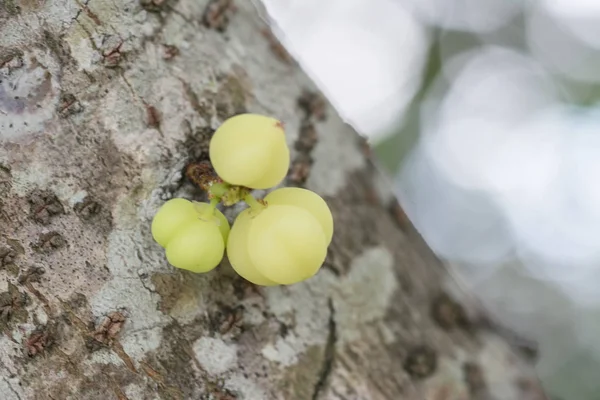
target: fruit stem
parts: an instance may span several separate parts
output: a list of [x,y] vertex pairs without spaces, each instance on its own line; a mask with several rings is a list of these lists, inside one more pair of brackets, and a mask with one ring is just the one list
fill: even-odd
[[220,201],[220,198],[216,197],[214,197],[210,200],[209,207],[200,213],[200,218],[207,221],[211,219],[214,215],[215,210],[217,205]]
[[209,204],[210,206],[211,215],[212,214],[214,214],[214,210],[215,210],[217,205],[220,201],[220,199],[219,197],[215,197],[211,199]]
[[226,183],[212,183],[214,184],[210,185],[209,192],[210,196],[213,197],[219,198],[223,197],[230,188],[230,185]]
[[246,202],[250,207],[253,211],[259,211],[265,208],[265,204],[254,198],[251,194],[247,194],[244,198],[244,202]]

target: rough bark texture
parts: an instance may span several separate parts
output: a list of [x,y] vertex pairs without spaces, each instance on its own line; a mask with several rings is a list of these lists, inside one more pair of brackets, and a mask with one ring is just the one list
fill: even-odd
[[[375,171],[363,142],[319,96],[306,96],[316,88],[269,35],[251,2],[191,0],[4,0],[0,2],[0,174],[2,232],[0,238],[0,399],[29,399],[249,399],[369,399],[508,399],[543,399],[529,362],[481,319],[475,306],[462,307],[448,296],[447,274],[394,204],[385,180]],[[295,158],[287,184],[303,184],[326,197],[334,213],[336,232],[326,264],[317,277],[298,285],[265,289],[252,286],[235,275],[226,261],[212,273],[196,275],[172,269],[149,234],[150,218],[164,200],[174,196],[202,199],[202,194],[181,176],[186,163],[205,158],[208,141],[214,128],[228,116],[250,110],[283,119]]]

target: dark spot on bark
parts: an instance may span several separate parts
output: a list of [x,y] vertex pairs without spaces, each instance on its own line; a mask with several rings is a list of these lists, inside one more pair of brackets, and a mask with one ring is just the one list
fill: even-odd
[[37,189],[28,195],[28,201],[30,205],[30,215],[33,220],[43,225],[49,224],[52,217],[64,213],[64,208],[56,196],[52,192],[45,190],[37,190]]
[[108,36],[102,46],[103,65],[107,68],[116,68],[120,66],[124,58],[124,53],[122,52],[122,48],[124,41],[116,36]]
[[478,364],[468,362],[463,365],[464,378],[471,394],[476,395],[481,395],[485,391],[487,387],[483,370],[481,368]]
[[26,271],[22,272],[17,281],[21,284],[26,284],[32,282],[38,282],[41,280],[41,276],[45,274],[45,270],[43,267],[35,266],[30,266]]
[[16,324],[27,321],[28,317],[28,313],[25,307],[30,303],[30,297],[25,293],[19,292],[16,286],[8,282],[8,291],[0,293],[0,332],[4,331]]
[[43,44],[60,60],[63,67],[69,65],[75,64],[75,60],[71,57],[70,48],[62,39],[62,37],[56,35],[47,30],[43,30]]
[[459,303],[455,301],[446,293],[442,293],[433,299],[430,310],[431,316],[436,323],[441,327],[448,330],[457,327],[462,326],[464,327],[468,325],[468,319],[465,310]]
[[236,400],[239,398],[235,394],[227,389],[220,387],[216,387],[212,389],[211,388],[210,393],[215,400]]
[[107,346],[105,343],[98,341],[95,338],[88,336],[84,338],[86,349],[91,353],[95,352],[99,350],[107,348]]
[[17,252],[12,248],[8,246],[0,246],[0,267],[4,267],[5,266],[13,263],[15,258],[17,257]]
[[82,309],[84,309],[88,307],[88,302],[86,296],[80,293],[73,293],[75,294],[71,295],[68,301],[69,306],[75,310]]
[[313,118],[320,121],[326,120],[327,116],[326,112],[327,104],[325,100],[319,93],[305,90],[298,99],[297,103],[303,112],[306,119]]
[[242,306],[231,307],[220,304],[218,310],[211,316],[211,322],[212,330],[222,335],[230,333],[236,335],[241,333],[243,323],[244,307]]
[[163,59],[168,60],[170,60],[177,56],[180,52],[178,48],[177,47],[173,45],[163,44]]
[[157,108],[151,105],[146,105],[146,117],[147,125],[152,128],[159,128],[161,123],[161,116]]
[[238,300],[241,300],[257,296],[262,297],[263,295],[260,290],[260,287],[238,276],[237,276],[232,280],[231,284],[234,290],[234,294]]
[[78,203],[74,206],[74,210],[79,217],[83,220],[89,220],[100,213],[102,209],[101,205],[92,198],[88,196],[83,201]]
[[23,346],[24,352],[27,356],[32,357],[45,352],[52,345],[54,341],[54,336],[55,330],[53,325],[50,324],[45,326],[39,327],[26,338],[23,339]]
[[304,120],[301,125],[298,138],[295,144],[295,150],[303,152],[309,152],[313,150],[318,141],[318,135],[314,123],[308,120]]
[[16,0],[4,0],[4,1],[0,3],[0,20],[4,17],[10,17],[19,15],[21,11],[21,9],[17,2],[14,1]]
[[52,232],[44,233],[40,235],[38,241],[32,245],[32,248],[37,251],[44,252],[50,252],[65,246],[67,243],[63,236],[59,232],[53,231]]
[[234,4],[233,0],[211,0],[205,9],[202,20],[205,27],[216,30],[220,32],[224,32],[228,26],[230,17],[235,10]]
[[148,11],[158,13],[164,10],[168,10],[169,6],[174,2],[170,0],[141,0],[140,3],[141,6]]
[[282,63],[290,65],[293,64],[294,59],[293,58],[276,36],[275,36],[270,28],[265,28],[261,30],[262,35],[266,38],[269,45],[271,51]]
[[121,313],[117,311],[109,313],[95,330],[93,333],[93,338],[95,341],[105,345],[111,345],[116,338],[118,334],[121,330],[126,320],[125,316]]
[[292,162],[288,176],[289,183],[294,186],[303,187],[310,175],[313,162],[312,156],[302,153],[298,153],[296,159]]
[[68,118],[69,116],[81,113],[84,109],[82,105],[74,95],[70,93],[62,93],[60,97],[59,103],[57,107],[57,110],[61,118]]
[[298,100],[304,113],[299,132],[298,138],[294,145],[297,152],[296,158],[292,161],[288,177],[289,182],[293,185],[303,187],[310,175],[312,166],[314,162],[312,155],[312,151],[318,142],[318,133],[315,125],[313,121],[313,113],[311,105],[314,100],[311,94],[304,93]]
[[288,326],[284,323],[283,322],[279,322],[279,335],[283,338],[287,337],[288,333],[289,335],[289,330]]
[[413,348],[409,351],[404,364],[404,368],[407,373],[414,378],[421,379],[431,376],[435,371],[437,367],[437,354],[430,346],[422,345]]
[[15,48],[0,48],[0,70],[3,74],[0,74],[0,78],[2,80],[14,70],[22,67],[24,63],[23,60],[24,54],[22,50]]

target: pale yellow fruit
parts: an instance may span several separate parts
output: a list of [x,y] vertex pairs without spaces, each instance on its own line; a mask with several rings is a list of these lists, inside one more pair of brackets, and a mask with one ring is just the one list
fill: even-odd
[[223,257],[225,247],[221,231],[214,223],[197,219],[178,231],[176,235],[170,240],[166,247],[166,256],[169,263],[175,267],[198,273],[203,272],[207,272],[213,269],[219,264]]
[[176,198],[168,201],[161,207],[153,219],[151,229],[154,240],[166,250],[167,261],[175,267],[196,272],[207,272],[216,267],[223,258],[225,245],[229,232],[229,224],[226,218],[220,211],[215,209],[207,203],[193,203],[184,199]]
[[266,189],[277,185],[286,177],[289,167],[290,157],[283,128],[279,120],[269,117],[256,114],[241,114],[228,119],[216,130],[211,140],[209,150],[211,163],[219,176],[228,183],[258,189]]
[[[207,220],[211,220],[215,222],[219,229],[223,237],[224,243],[227,243],[229,232],[230,234],[230,226],[228,221],[221,211],[215,208],[212,212],[214,213],[212,218],[207,218]],[[202,215],[205,213],[210,213],[211,206],[207,203],[203,202],[196,202],[192,204],[194,204],[196,212],[199,214],[199,218],[202,219]]]
[[154,239],[161,247],[165,248],[170,240],[184,227],[191,222],[197,219],[198,215],[192,202],[182,198],[176,198],[166,201],[154,216],[151,227],[152,235]]
[[260,274],[250,259],[248,252],[248,239],[249,231],[252,221],[250,213],[250,208],[241,212],[235,220],[229,235],[227,246],[227,256],[234,270],[245,279],[255,284],[265,286],[273,286],[278,284]]
[[281,284],[293,284],[309,278],[318,272],[325,259],[327,252],[327,239],[320,223],[311,213],[300,207],[285,205],[270,205],[252,220],[249,230],[247,247],[250,260],[260,274],[268,279]]
[[332,239],[334,227],[333,217],[329,208],[324,199],[314,192],[301,188],[287,187],[274,190],[264,198],[268,205],[287,205],[300,207],[311,213],[320,223],[326,238],[327,245],[329,245]]

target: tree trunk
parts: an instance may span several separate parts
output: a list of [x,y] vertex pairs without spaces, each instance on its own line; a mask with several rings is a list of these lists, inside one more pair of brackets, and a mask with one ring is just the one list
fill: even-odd
[[[25,399],[248,399],[416,399],[543,399],[529,361],[483,320],[472,299],[460,304],[445,293],[460,293],[394,202],[389,186],[374,168],[364,142],[317,93],[314,85],[274,40],[251,2],[192,0],[4,0],[0,2],[0,178],[1,187],[0,288],[0,399]],[[258,288],[237,277],[226,261],[210,274],[191,274],[170,267],[149,233],[150,220],[163,201],[174,196],[202,199],[203,194],[182,176],[188,162],[205,159],[210,134],[227,117],[245,110],[271,115],[283,120],[294,159],[287,185],[304,185],[325,197],[332,209],[337,228],[326,264],[314,279],[288,287]]]

